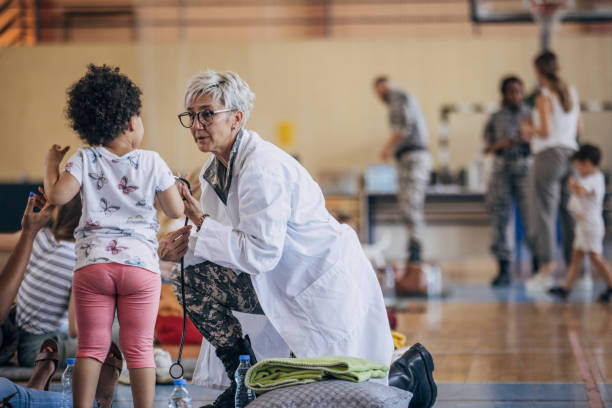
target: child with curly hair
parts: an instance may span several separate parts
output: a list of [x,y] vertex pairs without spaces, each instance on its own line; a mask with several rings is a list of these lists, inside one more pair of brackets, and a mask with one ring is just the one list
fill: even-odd
[[160,295],[161,285],[156,235],[159,225],[153,204],[156,197],[166,216],[177,218],[183,215],[184,205],[176,187],[173,174],[157,152],[138,149],[144,133],[141,117],[141,90],[117,68],[90,64],[86,74],[68,90],[67,117],[72,127],[89,146],[81,148],[68,160],[64,171],[60,176],[59,165],[69,148],[53,145],[46,155],[45,191],[51,204],[63,205],[80,192],[82,203],[82,215],[75,233],[76,262],[73,283],[79,339],[73,386],[74,407],[92,407],[100,370],[111,344],[111,329],[116,309],[120,327],[120,343],[129,367],[134,407],[152,407],[154,402],[155,366],[153,355],[153,332]]
[[575,178],[571,177],[568,183],[571,194],[568,206],[576,218],[576,230],[571,261],[565,280],[562,285],[550,289],[549,293],[564,300],[568,297],[574,281],[578,275],[584,256],[588,254],[592,263],[599,271],[607,284],[607,288],[598,298],[599,302],[609,303],[612,299],[612,272],[605,262],[602,256],[605,231],[604,221],[602,216],[605,191],[605,178],[599,167],[601,156],[601,150],[596,146],[589,144],[584,144],[572,157],[573,166],[579,175]]

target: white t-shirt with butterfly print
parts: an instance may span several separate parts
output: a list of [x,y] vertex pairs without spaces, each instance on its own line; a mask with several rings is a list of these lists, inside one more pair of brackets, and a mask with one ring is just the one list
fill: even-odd
[[154,203],[156,193],[170,188],[175,182],[171,170],[157,152],[136,149],[120,157],[101,146],[81,147],[67,162],[64,170],[74,176],[81,186],[82,215],[79,224],[74,233],[76,260],[75,270],[94,264],[114,262],[127,265],[136,266],[159,273],[159,260],[157,254],[158,243],[156,237],[159,225]]

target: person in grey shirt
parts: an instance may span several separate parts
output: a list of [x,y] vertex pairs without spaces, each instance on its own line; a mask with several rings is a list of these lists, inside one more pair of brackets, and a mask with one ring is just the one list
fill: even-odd
[[424,215],[424,205],[426,190],[430,178],[431,158],[428,149],[428,132],[425,120],[419,104],[416,98],[400,89],[385,76],[380,76],[374,80],[374,90],[380,100],[388,106],[391,134],[381,152],[381,158],[385,161],[394,156],[397,162],[398,182],[397,198],[403,217],[408,228],[408,260],[410,264],[417,265],[421,263],[425,224]]
[[524,90],[522,81],[517,76],[506,76],[501,83],[502,105],[500,110],[492,114],[485,127],[484,135],[485,143],[485,152],[495,155],[492,175],[490,179],[487,197],[487,206],[491,214],[492,228],[492,240],[491,251],[497,259],[499,267],[498,274],[492,282],[492,286],[507,286],[510,282],[510,263],[513,253],[511,243],[508,239],[508,226],[511,219],[512,199],[516,200],[519,210],[522,223],[526,228],[528,211],[527,201],[528,193],[528,176],[531,163],[531,153],[529,144],[519,139],[519,131],[523,122],[531,117],[531,111],[524,103]]

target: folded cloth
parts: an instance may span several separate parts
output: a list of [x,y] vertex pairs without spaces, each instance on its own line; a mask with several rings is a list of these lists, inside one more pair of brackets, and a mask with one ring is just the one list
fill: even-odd
[[331,378],[335,378],[355,382],[362,382],[374,378],[383,378],[387,376],[388,367],[378,363],[353,357],[326,356],[317,358],[281,358],[269,359],[259,362],[249,369],[246,375],[245,385],[257,393],[261,393],[283,387],[310,383]]

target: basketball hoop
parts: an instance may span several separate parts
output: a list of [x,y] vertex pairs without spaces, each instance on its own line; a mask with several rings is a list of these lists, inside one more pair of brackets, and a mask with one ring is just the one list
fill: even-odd
[[574,0],[523,0],[524,7],[528,9],[534,17],[540,28],[541,47],[543,52],[550,48],[550,41],[552,29],[556,26],[561,19],[568,11],[574,7]]

